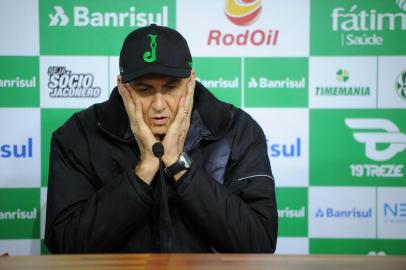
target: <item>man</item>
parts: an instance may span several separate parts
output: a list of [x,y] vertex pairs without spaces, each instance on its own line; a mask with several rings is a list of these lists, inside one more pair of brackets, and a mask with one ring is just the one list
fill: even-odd
[[264,134],[258,124],[243,111],[218,100],[201,84],[195,81],[195,71],[191,68],[192,58],[186,41],[178,32],[169,28],[153,25],[133,31],[126,37],[120,55],[120,75],[108,101],[93,106],[74,115],[52,135],[45,241],[51,253],[142,252],[274,252],[276,246],[277,228],[277,217],[274,184],[269,162]]

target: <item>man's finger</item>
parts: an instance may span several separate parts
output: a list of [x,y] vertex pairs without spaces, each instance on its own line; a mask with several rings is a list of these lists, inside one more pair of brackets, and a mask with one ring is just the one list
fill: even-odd
[[135,109],[134,103],[132,99],[130,91],[125,85],[121,83],[121,80],[118,80],[118,89],[121,96],[123,100],[123,103],[127,112],[127,113],[131,119],[132,118],[134,117]]
[[179,101],[179,105],[178,108],[177,113],[174,120],[170,126],[175,125],[175,128],[178,129],[181,125],[181,124],[185,118],[187,110],[186,112],[185,107],[185,97],[182,96]]
[[190,112],[191,112],[193,105],[194,92],[195,86],[195,78],[191,78],[188,83],[187,86],[187,93],[185,103],[185,108]]

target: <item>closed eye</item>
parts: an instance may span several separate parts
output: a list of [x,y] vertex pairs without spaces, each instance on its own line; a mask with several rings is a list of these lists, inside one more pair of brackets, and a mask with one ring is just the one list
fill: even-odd
[[172,90],[178,87],[181,81],[180,79],[173,79],[169,80],[169,81],[165,83],[164,87],[168,90]]
[[146,92],[151,89],[151,86],[150,85],[139,82],[135,82],[133,81],[129,83],[131,87],[131,89],[132,89],[138,92]]

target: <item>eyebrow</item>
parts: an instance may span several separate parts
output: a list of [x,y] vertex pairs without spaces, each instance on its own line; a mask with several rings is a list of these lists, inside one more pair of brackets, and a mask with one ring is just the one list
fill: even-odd
[[141,82],[133,81],[132,81],[128,83],[132,86],[142,86],[151,87],[151,85]]
[[180,83],[181,79],[179,78],[172,78],[174,79],[169,79],[164,85],[176,84]]

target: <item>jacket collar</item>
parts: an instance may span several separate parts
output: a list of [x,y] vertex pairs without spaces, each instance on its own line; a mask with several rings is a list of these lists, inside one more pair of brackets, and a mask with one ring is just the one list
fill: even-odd
[[[205,139],[211,140],[216,139],[224,135],[231,125],[234,118],[235,108],[233,105],[222,102],[219,100],[204,87],[200,82],[196,82],[193,110],[190,128],[191,129],[188,135],[192,135],[192,129],[200,130],[199,134]],[[128,142],[134,140],[131,131],[127,114],[124,107],[123,102],[116,86],[107,101],[97,105],[96,108],[98,115],[98,125],[105,132],[119,140]]]

